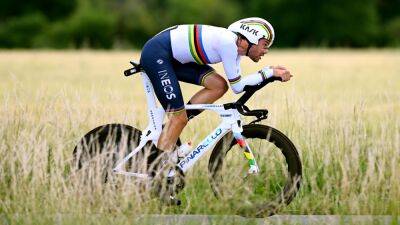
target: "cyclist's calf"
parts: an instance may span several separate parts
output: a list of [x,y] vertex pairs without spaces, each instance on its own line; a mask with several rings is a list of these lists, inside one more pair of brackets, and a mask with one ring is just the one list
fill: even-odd
[[188,119],[187,114],[185,109],[184,111],[177,113],[169,115],[168,116],[169,121],[167,122],[171,125],[186,126],[188,122]]
[[160,150],[171,151],[174,149],[175,145],[180,134],[183,129],[187,124],[188,122],[188,118],[185,110],[181,111],[181,112],[168,115],[169,121],[168,121],[163,129],[158,142],[157,146]]

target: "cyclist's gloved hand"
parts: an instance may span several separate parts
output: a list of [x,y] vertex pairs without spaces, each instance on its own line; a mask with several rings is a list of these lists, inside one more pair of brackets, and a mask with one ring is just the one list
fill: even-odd
[[271,67],[273,71],[273,76],[282,78],[281,79],[283,83],[289,80],[293,76],[287,68],[283,66],[277,65],[279,66],[271,66]]

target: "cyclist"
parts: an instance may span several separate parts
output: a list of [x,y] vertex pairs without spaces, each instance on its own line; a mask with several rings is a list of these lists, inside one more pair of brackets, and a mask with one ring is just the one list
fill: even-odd
[[247,56],[255,62],[259,61],[263,55],[267,53],[274,40],[274,29],[268,21],[257,17],[251,17],[234,22],[227,29],[208,25],[178,25],[162,31],[149,40],[143,47],[140,62],[152,83],[157,97],[165,110],[169,119],[162,131],[153,158],[164,152],[171,152],[175,147],[178,137],[189,120],[199,114],[201,110],[185,110],[181,91],[178,81],[199,85],[204,87],[191,98],[188,104],[201,104],[212,103],[224,95],[228,89],[228,85],[224,78],[215,71],[209,64],[222,62],[226,76],[234,93],[241,93],[245,85],[255,85],[272,76],[281,77],[283,83],[291,79],[290,71],[282,66],[268,66],[255,73],[242,77],[240,66],[241,56]]

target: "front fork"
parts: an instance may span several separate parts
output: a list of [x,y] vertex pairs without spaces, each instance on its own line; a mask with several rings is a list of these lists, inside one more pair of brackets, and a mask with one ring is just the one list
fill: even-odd
[[254,155],[251,150],[246,140],[241,133],[237,132],[233,132],[235,140],[236,138],[237,143],[241,148],[243,151],[245,157],[248,161],[249,167],[248,174],[255,174],[259,172],[259,168],[255,159]]

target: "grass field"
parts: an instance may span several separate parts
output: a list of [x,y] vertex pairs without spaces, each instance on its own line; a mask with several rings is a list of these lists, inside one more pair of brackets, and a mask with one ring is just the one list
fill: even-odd
[[[185,200],[185,205],[178,207],[159,206],[157,201],[141,201],[127,179],[124,186],[117,190],[110,186],[85,186],[85,182],[76,178],[68,168],[72,159],[72,149],[81,136],[96,126],[112,122],[125,123],[143,129],[147,122],[145,100],[140,76],[125,78],[121,72],[129,66],[130,59],[139,60],[139,54],[130,52],[76,51],[59,52],[35,51],[0,51],[0,213],[2,221],[37,222],[54,221],[47,216],[62,213],[81,218],[88,214],[104,213],[116,216],[134,217],[138,214],[152,213],[203,214],[233,214],[224,203],[215,200],[207,180],[207,158],[186,177],[191,181],[181,195]],[[268,65],[286,65],[295,76],[289,83],[274,82],[258,94],[247,104],[252,108],[269,108],[270,118],[262,123],[278,128],[296,144],[303,162],[303,182],[300,192],[293,202],[280,213],[287,214],[382,214],[399,216],[400,209],[400,50],[279,50],[271,51],[258,65],[243,59],[242,66],[244,75]],[[206,112],[190,122],[181,137],[185,140],[199,141],[217,125],[218,118],[210,112]],[[186,102],[199,88],[183,83],[182,88]],[[217,102],[233,101],[238,97],[229,93]],[[15,214],[25,215],[15,220]],[[216,66],[217,71],[223,72],[221,66]]]

